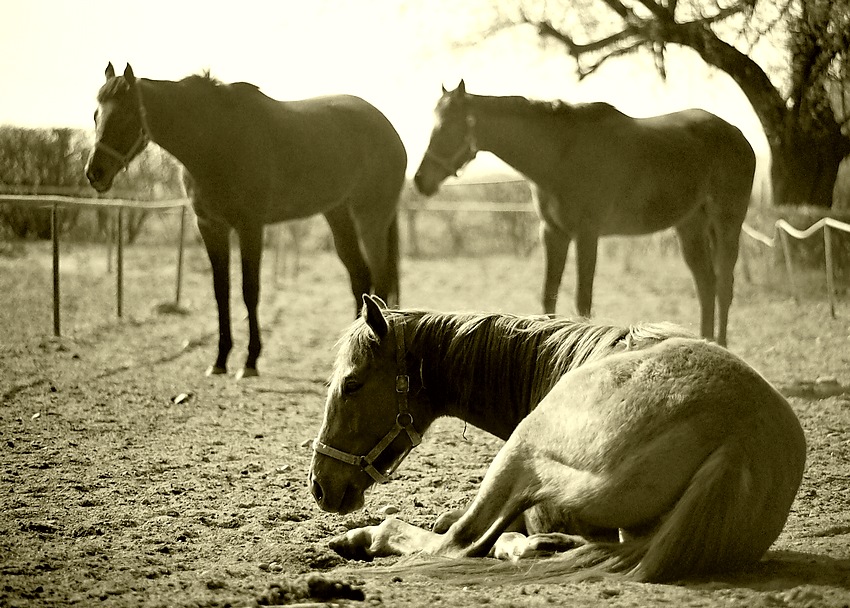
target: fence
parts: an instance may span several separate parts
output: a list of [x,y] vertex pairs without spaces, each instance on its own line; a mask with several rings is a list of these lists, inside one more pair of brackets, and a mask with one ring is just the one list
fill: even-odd
[[799,240],[807,239],[823,228],[825,266],[827,293],[831,317],[835,319],[835,292],[831,229],[850,233],[850,225],[832,218],[822,218],[805,230],[798,230],[782,219],[777,220],[774,225],[774,236],[770,237],[754,229],[745,223],[743,227],[743,233],[758,242],[770,248],[775,248],[777,239],[775,235],[779,235],[779,242],[792,291],[795,302],[799,303],[799,295],[788,237],[792,237]]
[[[65,206],[76,206],[118,210],[118,222],[116,238],[117,253],[116,294],[116,311],[119,318],[123,316],[123,210],[129,207],[148,210],[170,210],[179,209],[181,214],[177,244],[175,307],[180,305],[183,276],[185,237],[186,208],[189,201],[185,198],[159,201],[130,201],[122,199],[88,199],[57,195],[0,195],[0,204],[17,204],[51,208],[51,218],[53,301],[53,328],[55,336],[61,336],[60,303],[60,254],[57,218],[59,208]],[[822,218],[805,230],[798,230],[782,219],[775,221],[774,236],[767,236],[745,223],[743,227],[744,234],[758,243],[774,249],[778,240],[795,301],[799,303],[799,294],[788,240],[789,236],[799,240],[807,239],[823,228],[827,291],[831,317],[836,317],[834,274],[831,233],[832,229],[850,233],[850,225],[831,218]],[[535,213],[529,204],[485,203],[473,201],[454,201],[445,203],[431,202],[403,207],[410,217],[411,213],[435,211],[468,211],[492,213]]]
[[181,214],[179,226],[175,300],[175,308],[180,306],[183,275],[183,263],[185,243],[185,228],[187,199],[180,199],[157,201],[131,201],[120,199],[89,199],[58,195],[0,195],[0,204],[14,204],[50,208],[51,214],[52,268],[53,304],[53,331],[55,336],[61,336],[60,303],[60,257],[58,219],[59,207],[70,206],[118,210],[118,218],[116,234],[117,257],[116,288],[116,311],[119,318],[123,316],[123,238],[124,210],[129,207],[148,210],[166,210],[179,209]]

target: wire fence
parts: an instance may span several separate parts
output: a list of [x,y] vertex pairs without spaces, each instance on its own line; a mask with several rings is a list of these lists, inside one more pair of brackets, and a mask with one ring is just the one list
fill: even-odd
[[82,198],[55,194],[29,195],[0,194],[0,203],[32,206],[49,209],[51,216],[53,315],[53,332],[56,337],[61,336],[61,320],[60,311],[61,295],[60,272],[60,234],[58,223],[59,209],[63,207],[83,207],[101,209],[117,209],[118,213],[115,239],[117,248],[116,297],[116,313],[120,319],[123,315],[124,271],[124,213],[127,208],[166,211],[174,210],[180,212],[179,232],[177,240],[176,283],[174,306],[179,309],[182,289],[185,242],[185,227],[188,198],[157,201],[143,201],[120,199],[100,199]]
[[[115,240],[117,249],[116,298],[116,311],[119,318],[123,316],[124,250],[124,213],[126,209],[153,211],[172,211],[180,213],[178,233],[175,237],[177,252],[176,258],[174,308],[180,307],[183,277],[186,215],[189,199],[185,198],[156,201],[145,201],[121,199],[95,199],[55,194],[24,195],[12,194],[0,194],[0,204],[26,205],[49,209],[51,213],[52,269],[53,295],[53,331],[55,336],[61,336],[60,301],[60,239],[58,225],[58,213],[60,208],[74,206],[101,209],[117,209],[118,213]],[[804,230],[797,229],[781,218],[775,222],[773,235],[769,236],[744,223],[742,232],[755,242],[767,248],[781,250],[785,268],[795,301],[799,303],[799,288],[788,239],[806,240],[823,230],[827,294],[831,317],[836,317],[835,273],[831,231],[836,230],[850,234],[850,224],[830,218],[822,218]],[[536,213],[530,204],[492,203],[473,201],[453,201],[449,202],[424,202],[414,205],[407,204],[401,209],[410,217],[423,212],[470,212],[495,214],[506,213]]]

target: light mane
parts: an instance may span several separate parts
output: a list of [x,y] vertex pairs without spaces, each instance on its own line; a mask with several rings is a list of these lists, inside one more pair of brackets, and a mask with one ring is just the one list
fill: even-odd
[[[693,334],[673,324],[643,324],[627,327],[597,324],[571,319],[484,313],[459,314],[418,311],[384,311],[390,327],[401,321],[414,327],[407,349],[421,359],[425,378],[439,377],[441,381],[427,389],[443,393],[432,395],[435,399],[460,403],[472,409],[495,403],[507,403],[513,408],[527,408],[523,416],[535,407],[560,377],[571,370],[616,352],[641,349],[674,336],[695,338]],[[339,340],[337,356],[331,383],[339,387],[343,378],[355,367],[371,359],[380,340],[362,319],[358,319]]]

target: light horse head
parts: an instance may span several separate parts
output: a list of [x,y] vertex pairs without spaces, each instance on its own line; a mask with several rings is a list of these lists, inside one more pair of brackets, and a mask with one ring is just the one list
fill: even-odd
[[314,451],[309,478],[311,491],[319,507],[326,511],[343,514],[362,508],[366,490],[375,483],[384,483],[412,449],[420,443],[422,434],[434,419],[422,385],[421,374],[408,375],[410,355],[406,343],[404,316],[387,312],[379,299],[365,295],[361,316],[342,339],[330,383],[322,426],[313,445]]
[[462,79],[457,88],[451,92],[442,87],[442,95],[435,109],[436,120],[427,149],[414,178],[415,185],[420,192],[427,196],[433,195],[448,176],[457,176],[458,172],[476,156],[478,150],[474,134],[475,120],[470,111],[464,83]]
[[117,78],[113,67],[110,62],[105,70],[106,82],[97,94],[98,107],[94,116],[96,131],[96,141],[86,165],[86,176],[93,188],[99,192],[105,192],[111,188],[114,178],[121,169],[126,169],[129,164],[145,147],[150,139],[145,110],[132,68],[128,63],[123,75]]

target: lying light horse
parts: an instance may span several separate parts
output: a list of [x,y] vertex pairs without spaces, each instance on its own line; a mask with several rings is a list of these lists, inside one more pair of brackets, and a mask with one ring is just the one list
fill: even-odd
[[438,416],[453,415],[507,440],[490,467],[472,504],[442,535],[389,518],[377,526],[352,530],[330,543],[343,556],[364,558],[415,553],[460,557],[533,555],[540,548],[574,549],[534,566],[537,573],[567,573],[591,566],[646,581],[665,581],[739,568],[758,560],[781,532],[803,475],[806,447],[800,424],[785,399],[758,373],[722,347],[691,337],[672,325],[619,328],[558,319],[479,314],[466,315],[384,310],[376,299],[366,298],[362,316],[343,337],[331,380],[323,424],[315,441],[310,476],[311,490],[319,506],[328,512],[347,513],[363,507],[366,488],[385,480]]
[[106,68],[106,81],[97,95],[96,142],[85,171],[92,186],[101,193],[109,189],[117,172],[126,166],[152,140],[181,161],[191,176],[193,205],[211,264],[219,324],[218,355],[208,373],[225,374],[232,341],[229,308],[229,237],[231,228],[239,235],[244,300],[248,312],[249,336],[247,359],[240,375],[256,375],[261,343],[257,312],[264,225],[323,213],[332,232],[337,253],[349,273],[356,311],[363,295],[373,292],[393,303],[398,301],[398,240],[397,207],[408,158],[397,132],[381,112],[358,97],[340,95],[299,101],[278,102],[264,95],[253,85],[241,82],[226,86],[206,76],[191,76],[178,82],[136,79],[129,64],[118,78],[111,63]]
[[[520,97],[490,97],[467,94],[462,80],[457,90],[444,92],[436,107],[437,120],[427,150],[415,176],[415,184],[424,195],[433,195],[447,176],[454,175],[481,150],[490,151],[530,179],[536,186],[535,202],[541,222],[541,235],[546,259],[542,306],[545,313],[553,315],[570,242],[576,242],[577,277],[575,299],[578,314],[590,316],[599,237],[607,235],[640,235],[675,227],[686,263],[693,274],[701,309],[701,335],[725,345],[741,228],[747,212],[755,168],[755,155],[749,143],[738,129],[710,113],[695,109],[644,119],[634,119],[603,103],[582,105],[536,102]],[[715,334],[715,298],[719,315]]]

